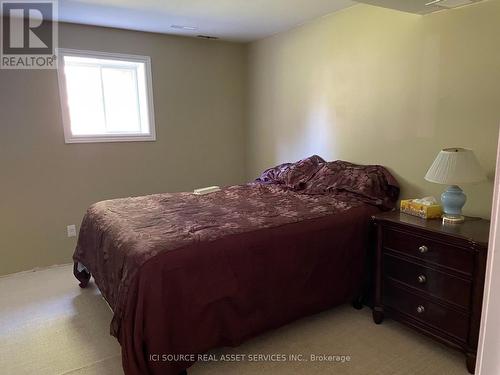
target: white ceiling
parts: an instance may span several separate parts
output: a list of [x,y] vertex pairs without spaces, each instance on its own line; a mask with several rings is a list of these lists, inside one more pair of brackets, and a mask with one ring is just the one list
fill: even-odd
[[425,14],[483,0],[440,0],[434,5],[426,6],[431,0],[259,0],[63,0],[59,0],[58,17],[60,21],[126,29],[190,36],[206,35],[232,41],[246,42],[261,39],[277,33],[291,29],[314,19],[359,3],[364,3],[419,14]]
[[[59,0],[59,20],[69,22],[163,33],[195,36],[200,34],[218,37],[222,39],[243,42],[256,40],[290,29],[313,19],[356,4],[349,0],[141,0]],[[173,25],[180,26],[197,27],[196,31],[172,28]]]

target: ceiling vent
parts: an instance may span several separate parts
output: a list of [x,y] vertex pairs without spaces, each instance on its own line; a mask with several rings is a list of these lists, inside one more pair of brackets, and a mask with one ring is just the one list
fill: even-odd
[[198,28],[193,26],[177,25],[171,25],[171,28],[176,29],[192,31],[197,30]]
[[429,2],[425,4],[427,6],[436,5],[440,7],[447,8],[449,9],[463,6],[472,4],[478,0],[435,0]]
[[357,0],[358,2],[397,10],[417,14],[423,15],[439,11],[470,5],[485,0]]

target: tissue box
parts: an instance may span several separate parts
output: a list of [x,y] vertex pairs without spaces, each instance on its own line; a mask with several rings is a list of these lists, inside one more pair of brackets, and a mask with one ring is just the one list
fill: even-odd
[[441,218],[442,214],[442,209],[440,205],[422,205],[424,204],[414,202],[412,199],[407,200],[401,200],[400,211],[411,215],[420,217],[426,219],[436,219]]

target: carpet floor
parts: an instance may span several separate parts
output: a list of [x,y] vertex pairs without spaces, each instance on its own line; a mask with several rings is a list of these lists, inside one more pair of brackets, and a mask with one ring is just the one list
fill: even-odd
[[[387,320],[381,325],[374,325],[368,307],[358,312],[349,306],[340,306],[329,311],[306,318],[259,336],[236,348],[224,348],[213,351],[210,358],[218,361],[199,362],[188,370],[189,375],[320,374],[351,375],[463,375],[467,374],[463,355],[412,331],[394,321]],[[72,266],[61,266],[37,271],[17,274],[0,278],[0,373],[12,375],[122,375],[120,347],[116,340],[108,334],[112,313],[92,282],[87,289],[81,290],[72,275]],[[336,361],[320,355],[349,356],[351,360]],[[274,361],[269,361],[261,355],[275,354]],[[245,360],[229,360],[238,359],[237,354],[246,355]]]

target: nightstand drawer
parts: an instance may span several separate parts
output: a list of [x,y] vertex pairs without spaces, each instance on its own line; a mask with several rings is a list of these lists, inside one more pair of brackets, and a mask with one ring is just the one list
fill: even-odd
[[470,281],[451,276],[433,269],[412,263],[386,254],[384,256],[384,272],[385,276],[406,284],[412,287],[429,294],[435,297],[458,305],[468,310],[470,303],[471,288],[472,286]]
[[473,273],[474,261],[474,254],[459,247],[431,240],[417,235],[399,231],[391,228],[386,228],[383,237],[383,246],[387,249],[411,256],[432,264],[445,267],[470,275]]
[[385,287],[383,300],[385,305],[407,315],[425,324],[442,331],[464,342],[467,340],[469,321],[469,317],[465,314],[460,313],[454,310],[449,309],[397,287],[388,282]]

